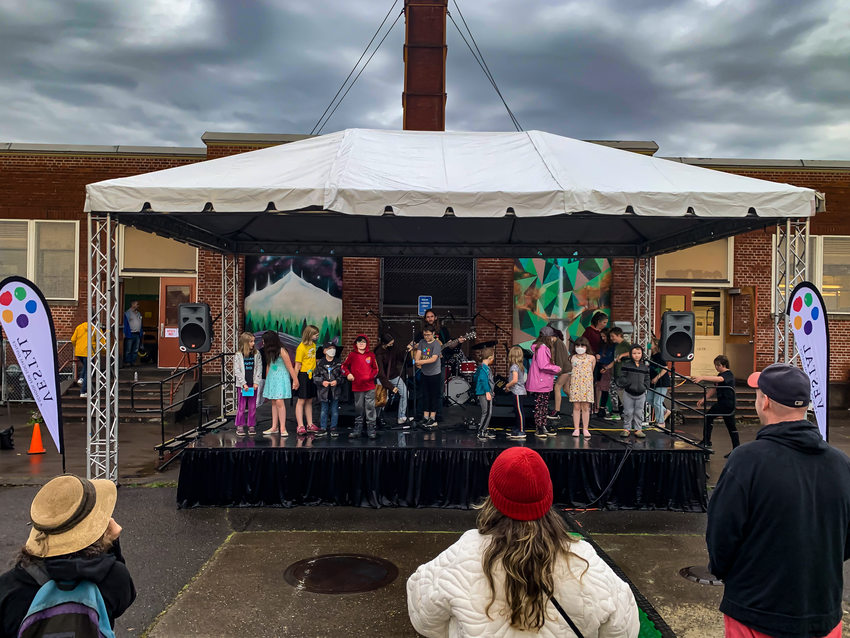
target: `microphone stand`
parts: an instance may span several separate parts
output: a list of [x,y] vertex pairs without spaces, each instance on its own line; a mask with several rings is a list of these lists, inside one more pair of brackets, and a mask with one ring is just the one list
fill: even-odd
[[508,336],[512,341],[513,337],[513,333],[507,330],[496,323],[481,313],[480,312],[476,312],[472,320],[474,324],[474,322],[476,317],[480,317],[488,323],[495,327],[499,331],[500,331]]
[[[415,421],[417,414],[417,385],[416,370],[414,354],[414,348],[411,348],[408,352],[410,358],[413,371],[413,416]],[[411,320],[411,343],[415,343],[416,329],[416,323]]]

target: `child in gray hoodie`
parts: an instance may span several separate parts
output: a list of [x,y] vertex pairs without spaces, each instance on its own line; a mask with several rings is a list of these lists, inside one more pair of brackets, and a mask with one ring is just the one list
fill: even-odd
[[650,374],[648,364],[645,360],[643,347],[639,345],[633,345],[629,352],[630,358],[624,361],[619,375],[616,380],[617,386],[623,389],[623,425],[624,429],[620,436],[627,438],[630,434],[630,429],[634,429],[636,438],[645,438],[645,434],[642,430],[647,391],[650,386]]

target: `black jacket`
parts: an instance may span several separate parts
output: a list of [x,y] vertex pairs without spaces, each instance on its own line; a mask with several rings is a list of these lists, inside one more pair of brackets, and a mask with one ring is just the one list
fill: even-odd
[[[317,364],[313,376],[313,381],[316,385],[317,391],[317,397],[320,402],[327,402],[332,399],[339,400],[342,392],[342,388],[345,382],[345,376],[341,369],[341,365],[339,358],[335,358],[329,363],[326,357],[323,357],[317,360]],[[325,387],[323,385],[323,381],[337,381],[337,385]]]
[[758,432],[756,441],[741,446],[732,452],[709,501],[706,538],[712,572],[726,583],[720,611],[754,629],[778,637],[806,637],[827,635],[842,618],[843,563],[850,555],[850,458],[824,442],[815,426],[803,420],[767,425]]
[[642,360],[637,366],[632,359],[628,359],[623,362],[620,374],[616,380],[616,385],[624,390],[629,394],[633,396],[639,396],[647,392],[650,387],[650,376],[648,364]]
[[[136,598],[136,592],[132,579],[126,566],[117,541],[109,553],[93,558],[51,558],[41,561],[41,565],[54,580],[67,581],[87,580],[97,585],[103,597],[109,617],[110,624],[113,628],[115,619],[125,612]],[[0,638],[15,638],[18,634],[18,629],[39,589],[39,585],[22,566],[18,565],[0,576]]]

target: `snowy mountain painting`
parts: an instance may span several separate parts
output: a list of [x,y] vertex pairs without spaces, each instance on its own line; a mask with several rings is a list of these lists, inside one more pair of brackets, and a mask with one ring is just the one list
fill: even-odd
[[256,333],[271,329],[299,340],[304,325],[313,324],[320,328],[319,344],[341,336],[342,296],[341,260],[332,258],[304,258],[262,256],[246,258],[245,330]]

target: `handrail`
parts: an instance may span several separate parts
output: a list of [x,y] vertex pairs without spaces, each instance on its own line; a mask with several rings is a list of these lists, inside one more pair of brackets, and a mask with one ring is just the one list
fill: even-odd
[[[175,388],[173,380],[170,382],[169,395],[169,401],[173,401],[174,395],[180,388],[182,384],[185,377],[181,377]],[[184,351],[177,365],[172,371],[176,373],[180,369],[184,361],[190,362],[188,361],[189,353]]]

